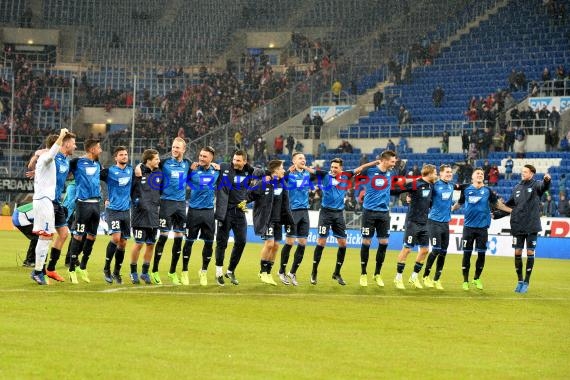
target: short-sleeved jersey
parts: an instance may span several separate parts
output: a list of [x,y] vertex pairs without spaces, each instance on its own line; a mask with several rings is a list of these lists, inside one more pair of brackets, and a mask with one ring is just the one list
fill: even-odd
[[65,184],[68,174],[70,166],[68,158],[62,153],[58,152],[56,155],[54,160],[56,165],[56,189],[55,200],[57,203],[61,203],[62,194],[65,188]]
[[133,170],[130,165],[126,165],[124,169],[116,165],[112,166],[101,170],[100,180],[107,183],[107,185],[109,196],[109,209],[117,211],[125,211],[130,209],[131,201],[130,193],[131,193]]
[[54,162],[55,157],[61,147],[57,144],[53,144],[49,151],[41,154],[37,161],[34,178],[34,192],[33,199],[40,200],[38,199],[47,198],[54,202],[56,194],[56,166]]
[[318,185],[322,191],[322,201],[321,206],[325,208],[336,210],[344,210],[344,201],[346,192],[349,188],[349,182],[352,172],[343,172],[336,176],[332,176],[330,172],[318,171],[316,173],[318,180]]
[[309,209],[309,191],[311,188],[311,174],[306,170],[300,170],[302,171],[295,170],[295,171],[287,173],[286,178],[286,182],[289,193],[290,209],[293,210]]
[[191,164],[188,159],[183,159],[180,161],[172,157],[160,162],[160,168],[163,174],[163,186],[161,190],[161,199],[166,200],[181,201],[185,201],[186,197],[186,183]]
[[211,165],[209,168],[198,167],[197,169],[190,172],[188,182],[191,189],[189,203],[189,207],[193,209],[214,209],[214,202],[216,185],[219,175],[219,171],[215,170]]
[[365,193],[363,205],[363,209],[374,211],[381,211],[385,212],[389,211],[390,205],[390,194],[392,173],[390,171],[384,172],[377,166],[373,166],[362,171],[361,175],[366,176],[367,180],[365,184]]
[[464,205],[464,226],[474,228],[488,228],[491,221],[491,214],[490,204],[493,205],[497,203],[498,199],[497,195],[485,186],[478,188],[472,185],[471,185],[462,192],[459,204]]
[[451,218],[451,210],[453,198],[454,185],[440,179],[433,184],[432,195],[432,203],[428,218],[429,219],[438,222],[449,222]]
[[86,157],[71,159],[70,166],[70,171],[74,174],[76,185],[76,197],[78,200],[97,199],[101,199],[100,186],[100,176],[101,166],[99,161],[93,161]]

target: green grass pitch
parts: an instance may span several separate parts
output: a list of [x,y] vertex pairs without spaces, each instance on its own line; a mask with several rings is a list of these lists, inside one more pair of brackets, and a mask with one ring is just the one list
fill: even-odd
[[[358,287],[359,265],[358,249],[349,249],[343,271],[347,286],[341,287],[330,278],[337,248],[326,247],[320,267],[318,286],[311,286],[308,281],[313,249],[308,249],[298,274],[301,287],[267,286],[257,279],[260,245],[249,244],[236,273],[241,285],[221,288],[214,284],[213,261],[210,266],[208,287],[198,286],[197,272],[201,259],[201,243],[195,243],[190,265],[191,286],[109,285],[103,281],[102,268],[107,237],[98,237],[89,266],[91,284],[53,283],[43,288],[30,281],[29,270],[18,265],[17,256],[23,254],[28,242],[19,232],[1,232],[0,295],[2,299],[0,361],[0,379],[48,378],[107,379],[162,378],[368,379],[385,378],[453,379],[544,379],[567,378],[570,370],[570,261],[538,258],[528,295],[513,293],[515,282],[513,258],[489,257],[482,277],[485,290],[462,291],[460,255],[449,255],[442,278],[445,291],[408,289],[398,292],[392,284],[397,252],[389,252],[382,272],[387,287],[379,288],[370,281],[368,288]],[[171,257],[169,240],[160,266],[164,284]],[[121,274],[128,281],[128,254]],[[407,281],[414,259],[410,257],[404,276]],[[373,271],[373,252],[368,270]],[[66,273],[61,259],[60,273]]]

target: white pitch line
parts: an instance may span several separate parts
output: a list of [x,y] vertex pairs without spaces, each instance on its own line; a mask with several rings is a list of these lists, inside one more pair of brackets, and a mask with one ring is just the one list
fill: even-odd
[[[238,293],[228,292],[221,293],[154,290],[145,291],[134,287],[117,288],[100,290],[70,289],[46,290],[51,293],[90,293],[111,294],[126,291],[130,294],[145,295],[188,296],[241,297],[284,297],[299,298],[316,297],[321,298],[325,297],[332,298],[362,298],[401,299],[412,298],[418,294],[406,293],[390,295],[376,294],[353,294],[309,293],[258,293],[242,292]],[[424,294],[416,298],[419,299],[446,299],[457,300],[480,301],[491,301],[495,300],[510,301],[570,301],[570,297],[531,297],[527,296],[513,297],[496,297],[479,295],[475,297],[463,296],[432,295]],[[37,290],[22,288],[18,289],[1,289],[0,293],[28,293],[32,292],[37,293],[39,289]],[[164,287],[179,287],[175,286],[165,285]]]

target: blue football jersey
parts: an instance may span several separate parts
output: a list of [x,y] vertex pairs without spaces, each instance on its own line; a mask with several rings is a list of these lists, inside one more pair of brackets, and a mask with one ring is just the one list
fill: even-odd
[[55,200],[57,203],[61,203],[62,194],[65,188],[65,183],[69,172],[70,166],[69,160],[65,155],[58,151],[54,159],[56,166],[56,187]]
[[122,169],[116,165],[114,165],[101,171],[101,180],[107,183],[109,198],[109,209],[119,211],[125,211],[130,209],[130,196],[132,184],[133,170],[129,164],[123,169]]
[[351,172],[343,172],[338,176],[333,176],[329,173],[322,171],[317,172],[319,186],[322,190],[322,201],[321,206],[325,208],[337,210],[344,210],[344,201],[346,193],[350,186],[349,180],[352,174]]
[[188,183],[191,189],[191,192],[189,202],[189,207],[195,209],[214,209],[214,202],[216,185],[219,175],[219,171],[216,170],[211,166],[207,169],[199,167],[191,172],[190,171]]
[[362,171],[361,175],[366,176],[367,180],[365,184],[365,191],[363,207],[364,209],[372,211],[389,211],[390,205],[390,194],[392,173],[390,171],[386,172],[381,171],[378,166],[373,166]]
[[71,160],[70,165],[70,171],[74,174],[76,185],[76,198],[80,200],[95,199],[101,199],[100,186],[100,174],[101,166],[99,161],[93,161],[86,157],[81,157]]
[[464,204],[464,226],[474,228],[487,228],[490,226],[491,218],[491,211],[490,204],[494,205],[497,203],[498,199],[495,193],[491,191],[488,187],[484,186],[479,189],[472,185],[464,190],[459,201],[460,204]]
[[163,176],[163,186],[161,190],[161,199],[177,201],[185,201],[186,197],[186,183],[191,164],[187,158],[179,161],[171,157],[171,158],[161,161],[160,166]]
[[451,218],[451,210],[453,198],[454,185],[440,179],[435,182],[432,192],[432,203],[428,218],[429,219],[438,222],[449,222]]
[[296,171],[287,173],[286,178],[286,183],[289,194],[290,210],[309,209],[309,190],[314,188],[311,181],[311,176],[309,172],[305,170],[300,171],[294,170]]

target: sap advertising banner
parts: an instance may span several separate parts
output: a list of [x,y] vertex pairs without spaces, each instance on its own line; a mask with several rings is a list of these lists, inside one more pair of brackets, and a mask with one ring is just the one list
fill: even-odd
[[349,105],[341,105],[337,106],[315,106],[311,107],[311,116],[316,112],[320,115],[325,122],[332,118],[337,116],[344,112],[353,108],[353,106]]
[[534,110],[542,109],[545,105],[550,112],[553,106],[557,108],[560,113],[563,113],[566,109],[570,109],[570,97],[537,97],[529,98],[528,101],[529,106]]
[[[543,230],[539,235],[537,254],[540,257],[570,259],[570,218],[541,218]],[[509,216],[498,220],[492,220],[489,230],[489,238],[487,254],[499,256],[513,256]],[[405,213],[391,213],[391,232],[388,250],[400,250],[402,246],[405,221]],[[450,243],[448,249],[448,253],[462,253],[461,247],[464,219],[463,215],[453,215],[450,225]],[[317,236],[318,211],[309,211],[311,227],[308,238],[308,245],[316,245]],[[347,246],[351,248],[359,248],[362,241],[359,229],[349,229],[347,233]],[[251,211],[247,214],[248,224],[247,242],[263,242],[253,231]],[[327,246],[336,247],[336,239],[330,235],[327,240]],[[374,240],[373,245],[378,244]]]

